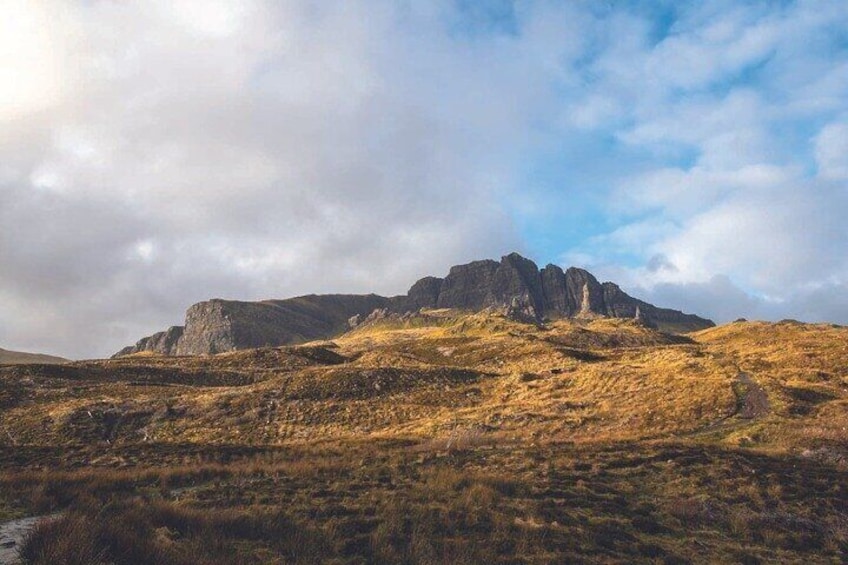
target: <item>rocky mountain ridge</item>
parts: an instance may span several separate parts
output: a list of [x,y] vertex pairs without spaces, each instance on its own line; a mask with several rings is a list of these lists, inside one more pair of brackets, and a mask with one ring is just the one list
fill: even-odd
[[396,313],[414,312],[424,308],[449,308],[474,311],[493,309],[519,320],[538,323],[551,319],[609,317],[638,319],[647,325],[672,333],[680,333],[708,328],[714,325],[710,320],[675,310],[660,308],[629,296],[612,282],[601,283],[588,271],[574,267],[564,270],[552,263],[540,270],[534,262],[512,252],[499,261],[483,260],[452,267],[445,278],[425,277],[413,284],[406,295],[387,297],[375,295],[310,295],[287,299],[250,302],[215,299],[195,304],[187,310],[185,326],[175,326],[142,339],[133,346],[122,349],[116,356],[145,352],[167,355],[213,354],[240,349],[291,344],[334,337],[378,309]]

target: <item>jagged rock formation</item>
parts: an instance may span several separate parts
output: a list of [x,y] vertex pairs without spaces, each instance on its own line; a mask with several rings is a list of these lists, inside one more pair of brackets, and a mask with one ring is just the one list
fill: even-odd
[[124,355],[145,351],[168,355],[208,354],[255,347],[276,346],[332,337],[368,319],[376,309],[383,314],[416,311],[422,308],[451,308],[475,311],[490,309],[498,310],[511,317],[525,321],[542,322],[546,319],[608,317],[635,318],[644,324],[668,332],[679,333],[712,327],[712,321],[674,310],[659,308],[629,296],[612,282],[601,283],[588,271],[573,267],[566,270],[551,264],[540,270],[533,261],[512,252],[500,261],[485,260],[452,267],[445,278],[426,277],[416,282],[405,295],[388,298],[376,295],[310,295],[284,300],[245,302],[216,299],[192,305],[187,312],[185,326],[175,326],[139,341],[136,345],[121,350],[117,355]]
[[146,351],[164,354],[176,354],[177,350],[177,345],[184,332],[184,326],[172,326],[164,331],[155,333],[138,341],[134,346],[129,346],[124,348],[117,353],[115,357]]
[[590,272],[573,266],[565,271],[552,263],[539,271],[535,263],[515,253],[502,257],[501,263],[490,260],[478,261],[453,267],[444,279],[428,277],[417,282],[406,297],[408,306],[478,310],[496,307],[519,317],[536,319],[609,317],[636,318],[638,308],[640,321],[663,330],[677,333],[702,329],[714,325],[710,320],[668,309],[659,308],[628,295],[612,282],[600,283]]

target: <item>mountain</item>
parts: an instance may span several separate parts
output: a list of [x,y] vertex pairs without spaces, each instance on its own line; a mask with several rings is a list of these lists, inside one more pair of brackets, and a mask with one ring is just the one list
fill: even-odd
[[68,362],[68,360],[60,357],[41,354],[30,353],[11,351],[0,348],[0,364],[59,364]]
[[419,308],[452,308],[477,311],[489,308],[502,309],[513,317],[536,321],[548,319],[608,317],[619,318],[640,318],[646,324],[671,333],[684,333],[714,326],[712,321],[675,310],[660,308],[629,296],[612,282],[601,283],[590,273],[583,269],[572,267],[564,271],[558,266],[550,264],[540,270],[533,261],[514,253],[502,257],[500,262],[485,260],[452,267],[444,279],[427,277],[416,282],[405,297],[394,298],[400,309],[411,310]]
[[148,352],[166,355],[210,354],[267,346],[277,346],[333,337],[347,330],[376,311],[401,314],[422,309],[446,308],[471,311],[498,310],[514,319],[538,323],[563,318],[636,318],[646,325],[670,333],[685,333],[715,326],[711,320],[674,310],[657,307],[628,295],[612,282],[601,283],[588,271],[573,267],[564,271],[552,263],[540,270],[534,262],[512,252],[499,261],[483,260],[452,267],[445,278],[425,277],[413,284],[406,295],[387,297],[375,295],[310,295],[287,299],[250,302],[215,299],[195,304],[188,309],[184,326],[175,326],[142,339],[134,345],[122,349],[116,356]]

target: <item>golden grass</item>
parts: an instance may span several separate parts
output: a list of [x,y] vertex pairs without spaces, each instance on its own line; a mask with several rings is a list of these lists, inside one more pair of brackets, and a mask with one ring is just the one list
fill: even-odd
[[[114,443],[143,441],[279,444],[368,437],[444,437],[461,428],[540,441],[565,440],[581,442],[635,440],[690,437],[783,449],[799,449],[844,440],[848,354],[846,329],[827,325],[736,323],[699,332],[688,341],[655,332],[626,320],[556,321],[542,328],[484,313],[465,315],[436,310],[408,320],[384,320],[364,326],[329,343],[190,358],[133,358],[74,365],[72,373],[0,371],[0,406],[0,440],[14,445],[89,442]],[[749,391],[738,379],[745,372],[768,398],[769,410],[752,421],[734,418]]]
[[[186,358],[134,357],[49,368],[0,368],[0,516],[77,507],[91,497],[120,500],[125,513],[137,512],[129,501],[139,497],[180,505],[194,521],[196,509],[213,508],[270,515],[285,507],[304,529],[328,540],[319,559],[355,563],[624,561],[628,562],[837,561],[847,553],[844,472],[848,464],[848,329],[827,325],[735,323],[683,337],[664,335],[627,320],[555,321],[539,328],[489,313],[466,314],[444,310],[366,324],[330,342]],[[219,554],[237,562],[286,562],[275,544],[228,534]],[[205,539],[201,534],[182,534],[176,554],[183,555]],[[154,532],[158,527],[156,513],[142,517]],[[81,507],[75,519],[98,522]]]

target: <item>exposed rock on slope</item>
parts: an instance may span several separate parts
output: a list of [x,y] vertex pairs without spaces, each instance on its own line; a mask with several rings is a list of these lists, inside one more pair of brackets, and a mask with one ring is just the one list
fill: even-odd
[[310,295],[284,300],[272,300],[256,302],[246,302],[215,299],[195,304],[186,312],[186,325],[174,327],[139,341],[136,345],[121,350],[117,355],[126,355],[146,351],[166,355],[214,354],[232,350],[289,344],[324,338],[340,333],[348,328],[348,320],[356,316],[363,318],[376,309],[389,306],[389,298],[373,295]]
[[126,347],[119,351],[115,356],[121,356],[146,351],[164,354],[176,354],[177,343],[184,333],[184,326],[172,326],[166,330],[141,339],[133,346]]
[[540,271],[535,263],[513,252],[502,258],[500,263],[491,260],[479,261],[453,267],[444,279],[428,277],[415,283],[405,299],[394,298],[395,303],[410,309],[425,307],[479,310],[486,308],[496,308],[538,320],[548,319],[582,317],[586,318],[599,317],[636,318],[638,309],[640,320],[663,331],[684,332],[702,329],[715,325],[709,320],[674,310],[659,308],[628,295],[612,282],[601,283],[588,271],[572,267],[564,271],[560,267],[550,264]]
[[687,332],[714,326],[710,320],[668,309],[659,308],[629,296],[611,282],[601,283],[588,271],[573,267],[564,271],[556,265],[549,265],[540,271],[533,261],[512,252],[500,261],[485,260],[452,267],[445,278],[426,277],[416,282],[405,295],[388,298],[376,295],[311,295],[283,300],[244,302],[216,299],[196,304],[188,309],[185,327],[177,326],[143,339],[118,353],[123,355],[146,351],[168,355],[183,355],[217,353],[239,349],[289,344],[334,336],[348,329],[350,320],[361,320],[377,309],[400,313],[427,308],[451,308],[476,311],[492,308],[521,320],[541,322],[546,319],[610,317],[639,318],[642,323],[668,332]]

